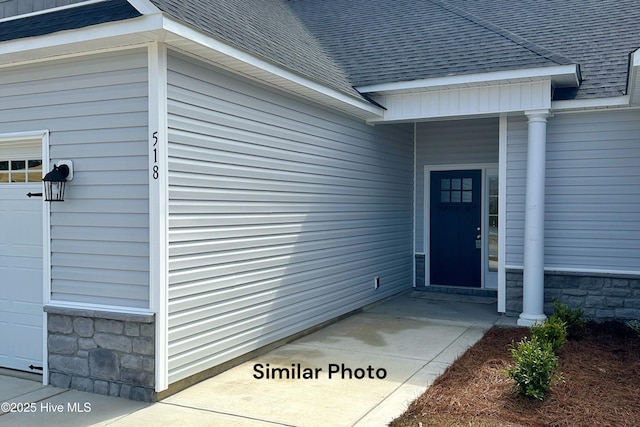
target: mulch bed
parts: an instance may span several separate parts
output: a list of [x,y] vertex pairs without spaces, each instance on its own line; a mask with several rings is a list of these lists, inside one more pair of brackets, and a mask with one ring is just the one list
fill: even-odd
[[391,427],[424,426],[487,426],[640,426],[640,335],[620,322],[588,323],[580,339],[567,341],[559,352],[558,378],[543,402],[514,394],[514,383],[504,372],[513,364],[508,346],[513,342],[517,342],[529,333],[527,328],[493,328],[443,373],[424,394],[413,402],[404,414],[391,423]]

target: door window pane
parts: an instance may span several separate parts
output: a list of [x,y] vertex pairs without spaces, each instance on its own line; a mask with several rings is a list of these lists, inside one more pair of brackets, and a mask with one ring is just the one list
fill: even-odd
[[27,159],[23,160],[0,160],[0,183],[23,183],[42,182],[42,160],[38,159]]
[[0,161],[0,183],[5,183],[9,182],[9,170],[8,172],[9,166],[9,162],[7,161]]
[[489,219],[488,242],[488,264],[490,273],[498,271],[498,203],[499,199],[498,194],[498,176],[490,176],[488,179],[488,213]]
[[462,189],[465,190],[472,190],[472,178],[464,178],[462,181]]
[[440,182],[441,195],[440,200],[441,203],[473,203],[473,178],[454,178],[450,179],[446,179],[441,179]]
[[26,182],[26,163],[23,159],[18,161],[11,161],[11,182]]
[[28,160],[28,182],[40,182],[42,179],[42,160]]

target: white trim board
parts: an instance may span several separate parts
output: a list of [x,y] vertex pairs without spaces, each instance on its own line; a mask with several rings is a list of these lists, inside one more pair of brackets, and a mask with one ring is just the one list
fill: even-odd
[[[551,272],[558,271],[556,272],[574,273],[595,274],[618,275],[629,275],[640,276],[640,270],[636,271],[626,270],[619,270],[597,269],[578,268],[566,267],[544,267],[544,272]],[[507,270],[524,270],[524,266],[520,265],[506,265],[505,268]]]
[[482,86],[540,81],[548,80],[553,81],[555,87],[578,87],[580,79],[579,65],[563,65],[555,66],[492,72],[464,75],[456,75],[426,79],[369,85],[357,87],[358,92],[376,94],[404,93],[436,89],[462,87],[478,87]]
[[116,313],[143,315],[151,315],[155,314],[147,309],[132,307],[127,307],[89,303],[71,302],[50,299],[46,305],[51,307],[64,308],[78,310],[91,310]]
[[506,272],[505,268],[506,260],[506,227],[507,205],[506,201],[507,187],[507,153],[508,131],[508,119],[506,115],[501,115],[499,119],[499,169],[498,173],[499,185],[498,214],[499,218],[498,233],[498,312],[506,313]]
[[149,307],[151,311],[156,313],[155,328],[156,328],[155,375],[156,381],[155,388],[157,392],[168,389],[168,225],[168,136],[167,113],[167,50],[165,45],[157,42],[149,46],[148,56],[149,60],[148,74],[149,96],[149,171],[149,272],[150,284]]

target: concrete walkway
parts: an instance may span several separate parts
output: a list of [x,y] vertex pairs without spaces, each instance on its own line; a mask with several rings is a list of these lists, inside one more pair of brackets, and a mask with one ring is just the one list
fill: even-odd
[[[158,403],[149,404],[45,386],[34,381],[0,375],[0,402],[13,402],[12,408],[30,412],[6,413],[4,404],[0,413],[0,426],[142,426],[367,426],[383,426],[403,412],[409,403],[417,397],[461,354],[483,336],[484,332],[494,324],[515,324],[515,319],[497,315],[495,303],[471,297],[450,297],[433,294],[413,292],[405,294],[350,317],[193,386]],[[289,379],[278,379],[281,374],[289,374]]]

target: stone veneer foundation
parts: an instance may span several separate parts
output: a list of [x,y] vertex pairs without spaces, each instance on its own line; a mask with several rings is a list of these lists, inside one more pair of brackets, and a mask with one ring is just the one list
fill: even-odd
[[48,334],[47,338],[48,356],[49,384],[56,387],[77,389],[83,391],[133,400],[151,402],[155,400],[155,322],[154,315],[143,315],[45,306]]
[[[544,278],[544,285],[545,301],[544,310],[546,314],[553,314],[553,301],[556,300],[573,309],[582,309],[586,317],[597,321],[614,320],[635,320],[640,319],[640,276],[616,274],[598,274],[546,271]],[[523,278],[522,270],[508,269],[506,273],[506,307],[508,315],[518,315],[522,312]]]

